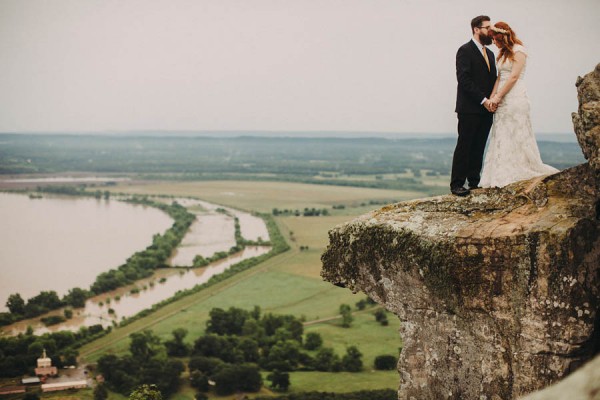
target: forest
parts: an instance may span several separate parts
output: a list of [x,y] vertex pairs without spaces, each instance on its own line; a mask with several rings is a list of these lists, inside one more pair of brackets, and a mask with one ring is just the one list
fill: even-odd
[[[129,353],[121,357],[111,354],[103,355],[98,361],[98,370],[104,377],[109,389],[126,395],[141,384],[154,384],[164,396],[177,392],[181,372],[185,369],[184,360],[190,373],[191,386],[201,393],[214,392],[222,397],[239,391],[248,392],[258,392],[263,384],[261,370],[268,371],[267,380],[271,389],[285,393],[290,385],[289,372],[296,370],[334,372],[360,372],[364,369],[361,351],[355,346],[348,346],[344,355],[337,355],[333,348],[324,346],[322,337],[314,331],[304,335],[303,322],[293,315],[278,315],[270,313],[262,313],[260,307],[256,306],[251,310],[232,307],[228,309],[213,308],[207,321],[205,334],[197,338],[190,347],[185,341],[188,331],[184,328],[178,328],[172,331],[172,339],[163,341],[150,330],[130,334]],[[376,369],[395,369],[396,359],[395,355],[382,355],[375,364]]]
[[[145,178],[198,179],[273,179],[275,174],[279,180],[302,181],[318,176],[321,183],[341,182],[335,179],[338,175],[402,173],[408,170],[426,169],[438,174],[449,174],[456,138],[395,139],[377,138],[350,138],[328,137],[316,138],[241,136],[237,137],[191,137],[175,136],[111,135],[0,134],[0,174],[57,173],[73,171],[86,172],[138,174]],[[560,169],[575,165],[584,161],[580,148],[575,141],[566,143],[539,141],[540,151],[545,161]],[[402,184],[407,185],[416,183],[407,178]]]

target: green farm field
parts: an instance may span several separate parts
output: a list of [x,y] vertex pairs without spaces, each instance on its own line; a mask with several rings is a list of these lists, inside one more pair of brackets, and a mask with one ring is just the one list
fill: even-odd
[[[174,328],[185,327],[189,332],[186,340],[190,343],[204,333],[210,310],[216,307],[226,309],[232,306],[247,309],[260,306],[263,313],[292,314],[306,319],[305,332],[318,332],[323,337],[325,346],[333,348],[341,357],[348,346],[357,346],[363,355],[364,372],[351,374],[347,373],[296,372],[290,374],[292,392],[316,390],[342,392],[373,389],[397,388],[399,379],[396,371],[373,371],[373,361],[376,356],[384,354],[397,355],[402,344],[398,333],[399,321],[388,313],[389,326],[382,326],[376,322],[373,313],[378,307],[356,312],[355,303],[367,297],[363,294],[352,294],[349,290],[336,287],[320,278],[321,263],[320,258],[328,243],[327,233],[329,229],[377,206],[364,206],[335,211],[344,214],[316,217],[277,217],[276,221],[283,235],[291,246],[290,250],[195,294],[185,297],[123,327],[116,329],[108,335],[81,348],[80,353],[85,362],[95,362],[103,353],[124,354],[128,349],[130,333],[150,328],[164,340],[169,339]],[[143,194],[165,194],[179,196],[194,196],[208,201],[249,210],[268,211],[275,207],[329,207],[333,204],[379,200],[418,197],[418,193],[338,187],[334,186],[283,183],[279,186],[271,182],[239,182],[222,182],[176,183],[116,186],[113,191]],[[349,304],[355,311],[351,328],[343,328],[338,317],[340,304]],[[180,391],[172,399],[192,399],[195,391],[185,382]]]
[[396,190],[391,190],[325,185],[281,182],[241,181],[197,181],[195,182],[150,182],[146,184],[136,184],[130,185],[124,184],[108,189],[114,192],[123,192],[131,194],[161,194],[196,197],[211,202],[241,209],[262,212],[271,212],[273,208],[283,209],[330,208],[334,205],[358,206],[373,200],[392,202],[428,196],[425,192]]

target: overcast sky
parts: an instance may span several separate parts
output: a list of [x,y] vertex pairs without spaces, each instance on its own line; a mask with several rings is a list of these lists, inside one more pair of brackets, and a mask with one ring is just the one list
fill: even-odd
[[457,1],[437,0],[114,0],[0,0],[0,132],[55,131],[209,130],[420,132],[427,133],[454,132],[456,128],[454,105],[456,92],[455,55],[457,48],[471,38],[470,19],[482,13],[509,23],[528,47],[527,83],[533,109],[533,123],[535,132],[572,133],[571,112],[577,109],[575,78],[592,70],[600,60],[600,0]]

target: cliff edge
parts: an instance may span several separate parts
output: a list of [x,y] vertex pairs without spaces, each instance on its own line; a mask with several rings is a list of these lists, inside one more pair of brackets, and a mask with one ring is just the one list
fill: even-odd
[[599,350],[600,320],[598,311],[600,283],[600,63],[594,71],[577,80],[579,109],[573,116],[576,135],[588,162],[553,175],[515,183],[501,189],[478,189],[466,198],[444,196],[389,205],[330,230],[330,245],[322,257],[324,279],[354,291],[362,291],[400,318],[403,347],[398,364],[400,375],[399,399],[512,399],[550,385],[592,358]]

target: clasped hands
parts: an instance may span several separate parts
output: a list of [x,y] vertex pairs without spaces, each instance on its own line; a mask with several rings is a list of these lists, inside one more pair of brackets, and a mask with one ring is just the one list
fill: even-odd
[[499,95],[495,94],[497,95],[492,96],[492,98],[487,100],[484,102],[484,106],[489,112],[493,113],[497,110],[498,106],[498,105],[502,99]]

